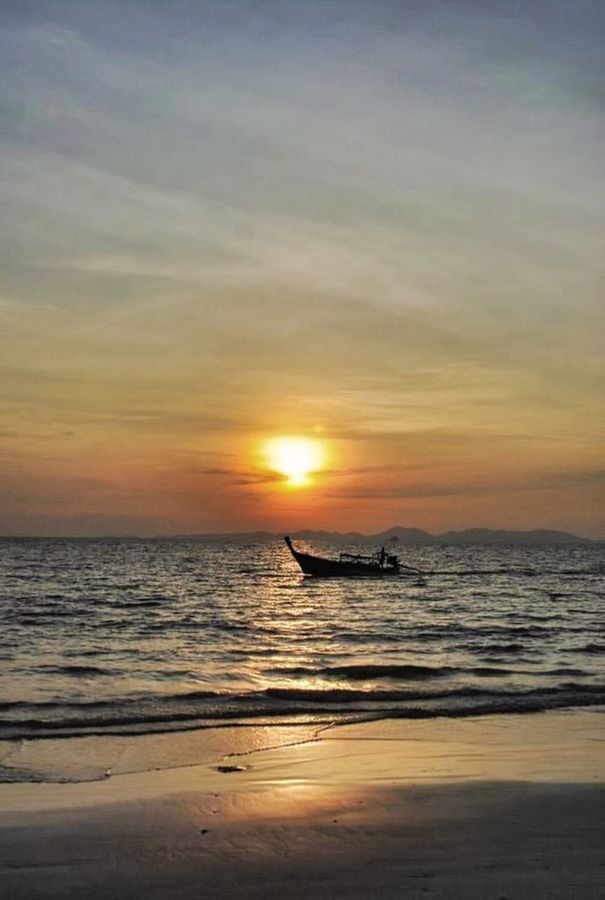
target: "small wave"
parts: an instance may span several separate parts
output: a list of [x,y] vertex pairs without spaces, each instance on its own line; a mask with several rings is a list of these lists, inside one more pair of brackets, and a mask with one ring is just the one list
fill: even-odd
[[[335,632],[335,639],[341,641],[345,641],[352,644],[367,644],[368,638],[368,634],[363,630],[358,632],[342,631]],[[387,632],[380,633],[380,641],[382,644],[387,643],[400,643],[405,637],[401,634],[390,634]]]
[[526,648],[526,646],[520,643],[510,642],[512,643],[503,643],[499,644],[497,643],[484,645],[477,648],[473,645],[466,648],[468,649],[480,649],[482,653],[506,654],[523,652]]
[[134,598],[122,600],[121,599],[101,601],[101,604],[112,608],[121,609],[126,609],[155,608],[164,605],[166,601],[162,599],[141,599]]
[[14,623],[19,625],[36,626],[42,627],[49,624],[49,620],[47,616],[35,615],[23,615],[15,614],[12,619]]
[[311,703],[346,704],[370,701],[374,703],[380,703],[404,700],[412,700],[426,698],[427,694],[401,691],[369,691],[346,689],[322,689],[270,688],[263,692],[266,697],[281,701]]
[[280,667],[268,669],[267,672],[275,674],[311,676],[321,675],[331,677],[344,677],[350,680],[367,680],[385,678],[389,678],[412,681],[418,681],[444,677],[460,674],[469,674],[487,677],[494,677],[510,674],[510,669],[495,667],[452,667],[444,666],[440,667],[405,664],[382,665],[366,664],[331,666],[316,668],[302,666],[292,667]]
[[441,716],[451,717],[497,713],[525,712],[567,707],[601,705],[605,702],[605,684],[582,684],[572,682],[547,688],[520,690],[491,690],[475,687],[430,692],[410,691],[275,689],[241,695],[225,694],[208,702],[198,702],[179,710],[171,703],[119,708],[101,713],[66,715],[66,710],[59,711],[59,715],[18,717],[0,722],[0,737],[13,740],[74,737],[78,735],[137,734],[242,725],[248,720],[263,718],[274,720],[274,724],[297,716],[328,717],[334,722],[358,715],[374,718],[427,718]]
[[537,571],[533,569],[500,567],[502,568],[480,569],[442,569],[428,571],[424,573],[432,576],[436,575],[443,576],[499,576],[504,575],[508,576],[529,577],[534,577],[543,573]]
[[45,671],[73,676],[86,676],[93,675],[108,676],[120,674],[120,671],[112,668],[104,668],[92,665],[77,665],[52,666],[44,667]]
[[294,667],[275,668],[267,671],[277,674],[300,675],[307,676],[312,675],[343,676],[353,680],[365,680],[374,678],[397,678],[409,680],[419,680],[442,677],[452,674],[456,670],[449,667],[438,667],[411,665],[385,665],[359,664],[354,665],[330,666],[318,668],[300,666]]
[[593,694],[603,694],[605,700],[605,685],[601,684],[585,684],[574,682],[567,682],[560,685],[558,689],[562,691],[574,692],[578,692],[580,691]]
[[583,646],[577,648],[578,653],[579,652],[598,655],[605,654],[605,644],[590,643]]
[[571,667],[561,666],[553,669],[546,670],[543,674],[553,676],[567,675],[569,676],[582,677],[588,674],[584,669]]
[[528,624],[492,625],[481,625],[473,626],[454,623],[446,623],[410,628],[406,635],[418,639],[430,641],[437,639],[458,636],[466,640],[471,639],[481,639],[487,637],[505,640],[509,639],[549,636],[555,633],[579,631],[584,632],[590,629],[557,626],[549,627]]
[[[468,686],[449,690],[431,691],[397,690],[316,689],[308,688],[268,688],[261,696],[281,701],[321,704],[344,704],[369,703],[376,705],[395,702],[426,701],[493,696],[505,697],[518,695],[524,692],[503,690],[491,691],[484,688]],[[546,688],[546,692],[554,690]]]
[[515,612],[506,613],[505,617],[511,621],[523,623],[532,621],[541,622],[566,621],[567,617],[564,615],[558,613],[552,614],[540,615],[524,612]]
[[491,666],[476,666],[474,667],[460,668],[459,671],[463,674],[468,674],[486,677],[497,677],[512,674],[514,674],[514,670],[507,668]]
[[0,702],[0,711],[13,709],[51,711],[57,709],[69,711],[74,710],[83,710],[88,712],[106,709],[131,707],[142,707],[146,704],[169,703],[183,703],[201,700],[207,700],[224,696],[229,696],[216,691],[203,691],[195,690],[176,694],[142,695],[124,698],[120,697],[111,699],[99,700],[68,701],[64,702],[58,700],[40,701],[33,701],[17,700]]

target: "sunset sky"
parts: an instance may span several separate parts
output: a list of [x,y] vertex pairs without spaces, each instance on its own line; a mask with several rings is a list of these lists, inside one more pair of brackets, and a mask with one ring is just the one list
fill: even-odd
[[[559,528],[602,537],[603,305],[603,4],[581,0],[441,0],[292,0],[7,2],[0,3],[1,197],[3,212],[0,297],[0,534],[78,535],[313,528],[374,531],[397,523],[436,531],[463,527]],[[280,435],[314,438],[325,454],[318,472],[293,485],[272,467],[264,447]]]

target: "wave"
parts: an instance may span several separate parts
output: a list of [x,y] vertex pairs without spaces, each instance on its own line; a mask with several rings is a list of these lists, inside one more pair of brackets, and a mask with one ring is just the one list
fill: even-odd
[[287,667],[276,667],[266,670],[269,674],[276,674],[310,676],[315,675],[342,676],[352,680],[365,680],[375,678],[396,678],[408,680],[421,680],[442,677],[452,674],[456,669],[449,667],[437,667],[418,665],[411,665],[350,664],[352,665],[330,666],[317,668],[301,666]]
[[463,686],[440,690],[327,688],[271,688],[243,693],[195,692],[173,695],[155,695],[82,703],[39,702],[11,701],[0,704],[0,739],[32,739],[111,734],[136,734],[244,724],[246,720],[262,718],[283,723],[286,718],[328,716],[330,721],[338,721],[350,715],[375,718],[456,716],[533,711],[567,707],[605,704],[605,684],[566,682],[549,687],[490,689],[484,686]]
[[93,675],[108,676],[120,674],[120,670],[109,668],[105,668],[92,665],[74,665],[50,666],[42,667],[44,671],[73,676],[89,676]]
[[145,598],[139,599],[134,597],[126,600],[113,599],[100,601],[99,605],[107,606],[111,608],[126,609],[153,608],[162,606],[167,602],[167,598]]
[[28,701],[24,700],[4,701],[0,702],[0,711],[11,709],[48,709],[63,708],[90,710],[108,708],[112,708],[118,705],[130,704],[134,706],[151,702],[158,702],[167,701],[173,703],[201,700],[223,696],[228,696],[215,691],[196,691],[178,693],[177,694],[141,695],[125,698],[118,698],[99,700],[88,700],[64,702],[58,700],[44,701]]
[[481,569],[480,568],[470,569],[438,569],[425,571],[424,574],[432,576],[436,575],[443,576],[478,576],[507,575],[523,577],[535,577],[544,574],[544,573],[532,568],[522,568],[516,567],[510,568],[502,565],[502,567]]
[[512,674],[512,669],[488,666],[466,667],[413,665],[414,664],[350,664],[352,665],[330,666],[317,668],[301,666],[291,667],[277,667],[265,670],[271,674],[314,676],[321,675],[331,677],[344,677],[350,680],[364,680],[388,678],[412,681],[417,681],[463,674],[479,675],[485,677],[495,677]]
[[597,655],[605,654],[605,644],[590,643],[577,648],[578,652]]
[[507,654],[524,652],[528,649],[526,645],[519,643],[511,642],[509,643],[497,643],[485,645],[479,645],[479,648],[475,645],[466,645],[465,649],[477,650],[478,649],[483,653],[488,653],[499,654],[503,653]]

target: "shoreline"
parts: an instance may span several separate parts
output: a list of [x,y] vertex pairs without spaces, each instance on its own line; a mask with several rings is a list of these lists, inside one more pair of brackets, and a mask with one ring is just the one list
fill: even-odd
[[341,719],[306,715],[287,719],[264,717],[232,722],[221,720],[196,727],[162,731],[97,733],[60,736],[43,735],[28,739],[0,738],[0,785],[54,783],[59,784],[101,782],[111,777],[205,765],[213,761],[323,740],[342,740],[354,734],[366,740],[386,739],[417,740],[417,735],[439,735],[441,740],[467,734],[469,722],[475,731],[480,730],[483,742],[491,740],[494,727],[505,729],[512,720],[516,726],[507,733],[514,735],[526,735],[525,722],[534,723],[528,733],[534,739],[543,731],[543,741],[552,749],[553,741],[570,742],[577,749],[574,730],[559,736],[556,723],[572,721],[592,723],[591,714],[605,720],[605,704],[497,713],[469,712],[463,715],[443,715],[408,717],[364,714]]
[[[286,742],[259,750],[266,736],[247,732],[233,755],[222,754],[223,747],[206,748],[206,756],[181,767],[112,775],[105,780],[84,783],[0,784],[0,874],[10,900],[74,896],[151,898],[236,897],[402,897],[483,898],[488,896],[561,898],[602,896],[605,886],[605,859],[601,848],[605,831],[605,707],[524,715],[509,715],[456,720],[387,720],[328,728],[304,741]],[[188,752],[199,755],[203,747],[192,742]],[[182,735],[161,736],[176,743]],[[222,763],[234,770],[218,771]]]

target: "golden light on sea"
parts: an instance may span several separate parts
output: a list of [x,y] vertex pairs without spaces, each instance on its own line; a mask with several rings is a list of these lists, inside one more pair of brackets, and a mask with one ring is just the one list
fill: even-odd
[[264,457],[268,468],[272,471],[284,476],[288,484],[294,487],[301,487],[309,484],[311,475],[325,466],[327,455],[324,443],[318,439],[298,436],[280,436],[268,440],[264,446]]

